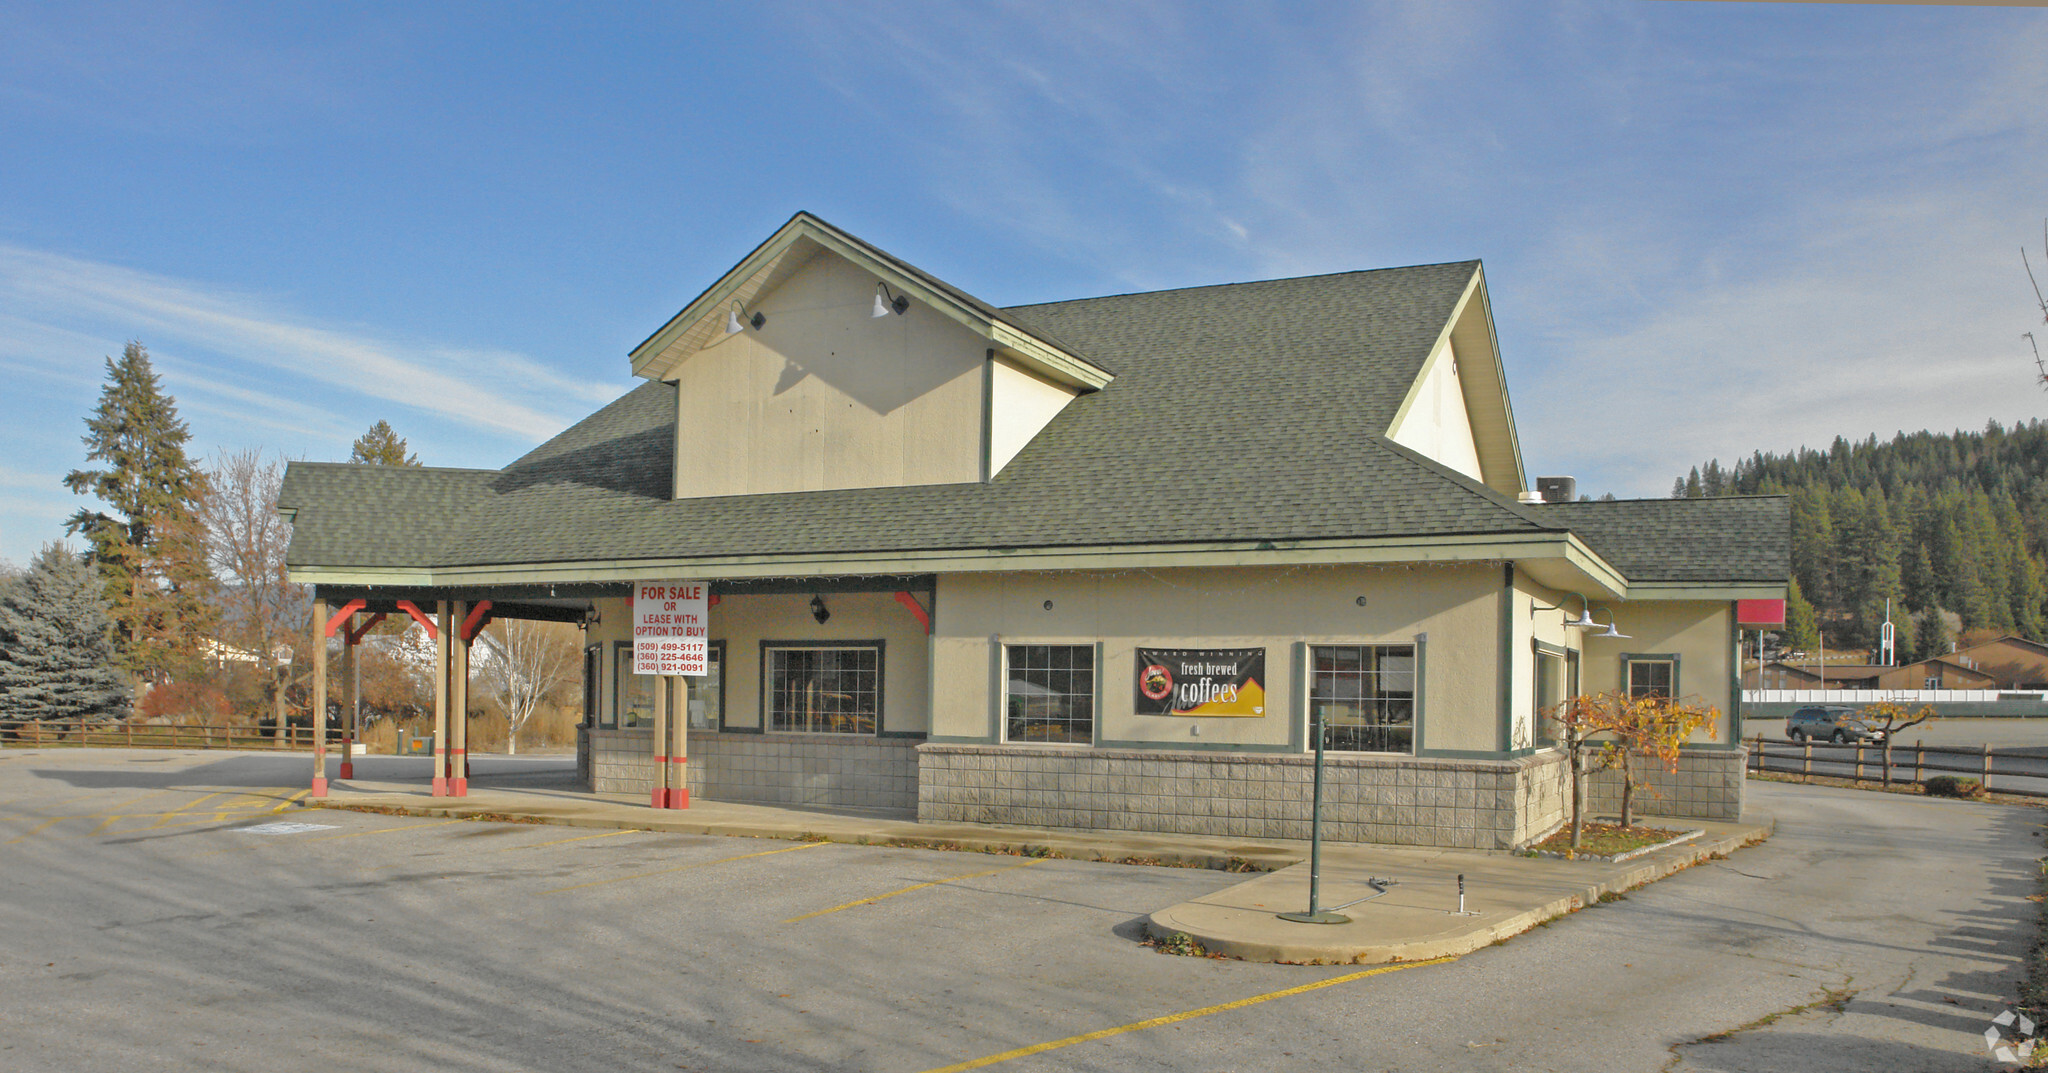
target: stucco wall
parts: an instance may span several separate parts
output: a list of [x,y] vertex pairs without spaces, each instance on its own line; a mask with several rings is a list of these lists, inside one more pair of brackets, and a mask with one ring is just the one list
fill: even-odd
[[722,335],[674,369],[678,402],[675,484],[677,498],[791,491],[980,481],[982,477],[986,340],[919,302],[902,315],[871,316],[877,279],[836,255],[819,254],[748,311],[766,315],[765,327]]
[[[1426,633],[1422,672],[1421,745],[1424,750],[1495,751],[1498,734],[1497,680],[1500,567],[1477,566],[1154,569],[1123,572],[1013,573],[942,576],[934,636],[934,736],[991,742],[1001,735],[1001,648],[1008,643],[1102,644],[1097,736],[1102,743],[1158,744],[1198,748],[1302,748],[1306,644],[1413,644]],[[1137,715],[1132,695],[1136,647],[1265,648],[1267,713],[1258,718],[1204,718]]]
[[883,641],[881,730],[885,733],[924,733],[928,728],[929,666],[925,630],[912,613],[889,593],[822,593],[830,618],[821,626],[809,608],[810,593],[789,595],[729,596],[710,609],[710,638],[725,643],[725,730],[757,730],[762,727],[762,642]]
[[1589,693],[1622,689],[1625,685],[1622,668],[1624,655],[1651,656],[1676,653],[1680,661],[1675,688],[1676,696],[1711,705],[1723,714],[1713,736],[1702,730],[1692,741],[1731,744],[1739,732],[1734,728],[1735,696],[1731,689],[1734,651],[1730,603],[1722,601],[1636,601],[1616,606],[1616,623],[1627,639],[1604,640],[1589,636],[1585,641],[1584,690]]

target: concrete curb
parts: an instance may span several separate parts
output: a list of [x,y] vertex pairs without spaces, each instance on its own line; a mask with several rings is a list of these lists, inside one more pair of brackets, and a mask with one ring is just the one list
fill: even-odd
[[1204,899],[1167,908],[1147,918],[1147,932],[1159,940],[1186,933],[1210,953],[1247,961],[1310,964],[1371,964],[1420,961],[1466,954],[1596,903],[1602,895],[1627,891],[1669,876],[1717,855],[1725,856],[1770,837],[1775,830],[1775,819],[1765,820],[1663,849],[1623,865],[1565,861],[1598,868],[1601,874],[1501,918],[1472,922],[1471,927],[1446,929],[1424,939],[1373,938],[1363,940],[1336,934],[1359,925],[1302,925],[1279,921],[1271,912],[1216,912],[1215,901],[1230,901],[1232,894],[1274,877],[1264,877]]
[[437,818],[534,823],[582,828],[644,830],[655,832],[800,841],[821,841],[859,845],[1050,857],[1112,863],[1129,863],[1243,872],[1270,872],[1298,864],[1309,855],[1306,843],[1241,843],[1214,850],[1165,843],[1173,837],[1141,832],[1103,832],[1023,830],[820,815],[812,822],[795,821],[695,820],[642,808],[645,815],[626,815],[633,807],[620,805],[619,810],[578,808],[557,812],[525,805],[509,806],[497,802],[399,803],[328,798],[302,800],[305,807]]

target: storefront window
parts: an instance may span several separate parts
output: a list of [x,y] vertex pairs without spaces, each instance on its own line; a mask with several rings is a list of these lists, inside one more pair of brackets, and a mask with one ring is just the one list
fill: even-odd
[[878,729],[882,648],[880,643],[824,647],[764,646],[764,673],[766,681],[767,728],[772,731],[820,733],[873,734]]
[[1414,746],[1415,649],[1413,645],[1347,645],[1343,646],[1312,646],[1312,665],[1309,698],[1311,720],[1320,717],[1325,729],[1325,747],[1331,750],[1412,753]]
[[1095,647],[1091,645],[1006,645],[1006,739],[1013,742],[1054,742],[1086,744],[1092,742],[1095,699]]
[[649,727],[653,725],[657,678],[651,675],[638,675],[633,673],[633,646],[631,642],[618,642],[614,649],[614,665],[615,701],[617,724],[622,729]]
[[583,667],[583,721],[586,726],[610,726],[609,722],[605,721],[601,700],[603,666],[602,665],[602,644],[592,644],[585,648]]
[[713,642],[708,645],[706,671],[703,676],[687,677],[688,698],[688,728],[695,730],[717,730],[722,726],[723,708],[722,671],[724,651],[724,642]]

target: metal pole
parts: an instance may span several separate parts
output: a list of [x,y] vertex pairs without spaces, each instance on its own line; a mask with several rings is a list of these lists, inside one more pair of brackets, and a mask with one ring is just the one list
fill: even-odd
[[1322,796],[1325,747],[1325,730],[1322,712],[1319,708],[1314,721],[1315,753],[1312,798],[1311,833],[1311,863],[1308,912],[1276,914],[1281,919],[1296,922],[1320,924],[1341,924],[1351,922],[1350,918],[1342,914],[1322,909],[1320,901],[1320,807]]

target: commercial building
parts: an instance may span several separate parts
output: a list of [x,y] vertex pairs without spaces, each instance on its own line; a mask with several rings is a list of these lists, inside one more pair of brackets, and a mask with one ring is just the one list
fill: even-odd
[[[807,214],[798,214],[631,353],[641,386],[499,471],[291,464],[281,501],[296,522],[289,566],[331,608],[433,620],[458,665],[465,631],[482,613],[584,621],[588,720],[579,748],[594,792],[915,811],[920,818],[1265,837],[1306,837],[1311,725],[1325,722],[1331,779],[1324,830],[1338,839],[1487,848],[1520,846],[1556,827],[1564,807],[1564,771],[1538,713],[1572,693],[1624,688],[1700,698],[1725,714],[1660,787],[1662,811],[1729,819],[1741,811],[1737,627],[1779,621],[1786,584],[1788,508],[1782,497],[1575,503],[1567,482],[1530,492],[1479,263],[1461,262],[996,308]],[[705,676],[633,674],[635,584],[708,585]]]

